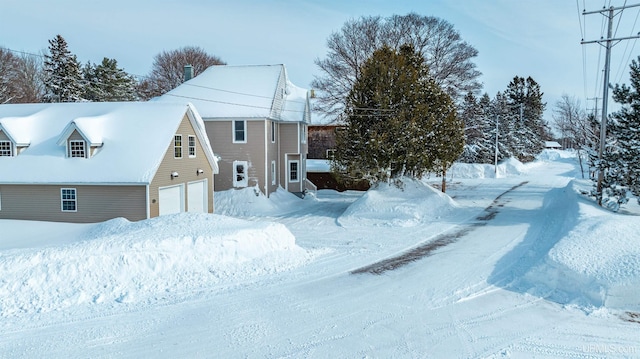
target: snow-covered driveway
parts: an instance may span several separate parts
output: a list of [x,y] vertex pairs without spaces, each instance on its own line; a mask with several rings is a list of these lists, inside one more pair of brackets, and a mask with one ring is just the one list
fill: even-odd
[[[248,216],[249,221],[275,221],[283,224],[295,235],[297,244],[310,252],[313,260],[294,269],[229,281],[140,303],[98,306],[3,319],[0,352],[12,357],[42,357],[293,358],[313,357],[330,358],[403,358],[428,357],[441,358],[526,357],[559,358],[633,357],[640,355],[639,324],[619,319],[617,312],[559,302],[538,283],[543,279],[532,275],[532,269],[544,261],[550,250],[579,222],[577,204],[568,186],[575,167],[571,158],[532,165],[525,175],[498,179],[452,179],[449,192],[456,203],[445,203],[427,216],[387,216],[388,221],[361,215],[365,210],[348,214],[344,212],[362,198],[360,194],[321,192],[316,201],[305,200],[295,212],[275,210],[271,216]],[[418,258],[379,272],[360,269],[415,251],[450,233],[459,234],[454,239]]]

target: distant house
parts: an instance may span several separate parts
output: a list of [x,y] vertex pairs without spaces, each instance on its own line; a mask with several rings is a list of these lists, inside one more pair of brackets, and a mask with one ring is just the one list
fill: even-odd
[[119,217],[135,221],[170,213],[187,211],[213,213],[213,175],[219,170],[204,129],[204,123],[191,104],[169,104],[149,102],[129,102],[124,103],[73,103],[0,105],[0,219],[15,219],[72,222],[97,222]]
[[215,190],[223,190],[255,186],[267,196],[281,187],[298,195],[313,186],[306,178],[307,128],[311,115],[308,90],[297,87],[290,82],[284,65],[231,66],[221,65],[212,67],[155,100],[162,102],[185,100],[192,102],[202,117],[214,152],[219,156],[220,174],[215,177]]
[[330,171],[330,161],[333,157],[336,146],[336,135],[344,126],[333,122],[329,122],[324,118],[320,116],[315,116],[313,124],[309,125],[308,136],[309,136],[308,143],[309,151],[307,163],[307,178],[319,189],[332,189],[340,191],[349,190],[367,190],[369,187],[368,181],[339,182],[334,174]]
[[558,142],[554,141],[545,141],[545,148],[550,149],[562,149],[562,147]]

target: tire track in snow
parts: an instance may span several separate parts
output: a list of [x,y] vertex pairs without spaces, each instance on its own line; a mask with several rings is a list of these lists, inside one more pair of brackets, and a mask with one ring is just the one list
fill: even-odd
[[386,272],[399,268],[428,256],[438,249],[444,247],[457,241],[479,227],[486,225],[488,221],[494,219],[498,213],[500,208],[504,206],[507,202],[502,198],[507,194],[528,183],[527,180],[516,185],[497,196],[489,206],[485,208],[483,212],[475,218],[476,221],[457,226],[454,230],[435,237],[435,239],[411,249],[399,255],[385,259],[380,261],[354,270],[349,273],[354,274],[362,274],[366,273],[380,275]]

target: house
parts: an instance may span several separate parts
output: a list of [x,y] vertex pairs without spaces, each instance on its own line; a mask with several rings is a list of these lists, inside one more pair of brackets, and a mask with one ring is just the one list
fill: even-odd
[[308,134],[308,144],[309,152],[307,162],[307,178],[319,189],[332,189],[340,191],[351,190],[357,190],[366,191],[370,186],[368,182],[363,180],[359,181],[338,181],[336,175],[331,172],[330,165],[330,161],[333,157],[336,145],[336,135],[344,126],[336,121],[332,121],[322,116],[315,116],[312,124],[309,125]]
[[188,101],[192,102],[204,120],[207,134],[217,156],[220,172],[215,178],[215,189],[219,191],[235,188],[256,187],[268,197],[280,187],[290,192],[301,194],[314,187],[306,178],[307,128],[311,115],[308,90],[295,86],[289,81],[285,66],[281,65],[213,66],[155,100],[159,102]]
[[550,149],[562,149],[562,146],[556,141],[545,141],[545,148]]
[[119,217],[135,221],[170,213],[186,211],[213,213],[213,176],[218,170],[216,161],[204,129],[204,123],[193,106],[186,103],[127,102],[123,103],[72,103],[0,105],[0,219],[15,219],[72,222],[97,222]]

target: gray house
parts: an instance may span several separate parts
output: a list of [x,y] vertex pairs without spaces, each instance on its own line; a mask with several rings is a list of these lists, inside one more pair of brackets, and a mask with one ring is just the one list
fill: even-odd
[[204,129],[204,123],[192,105],[185,103],[126,102],[122,103],[73,103],[0,105],[0,219],[15,219],[72,222],[97,222],[119,217],[137,220],[183,211],[213,213],[213,176],[218,170],[216,161]]
[[215,177],[215,187],[217,191],[247,187],[256,187],[267,196],[281,187],[292,193],[301,193],[314,187],[306,178],[307,130],[311,115],[308,90],[297,87],[288,80],[285,65],[231,66],[213,66],[157,99],[158,102],[191,101],[204,120],[207,134],[219,161],[220,174]]

